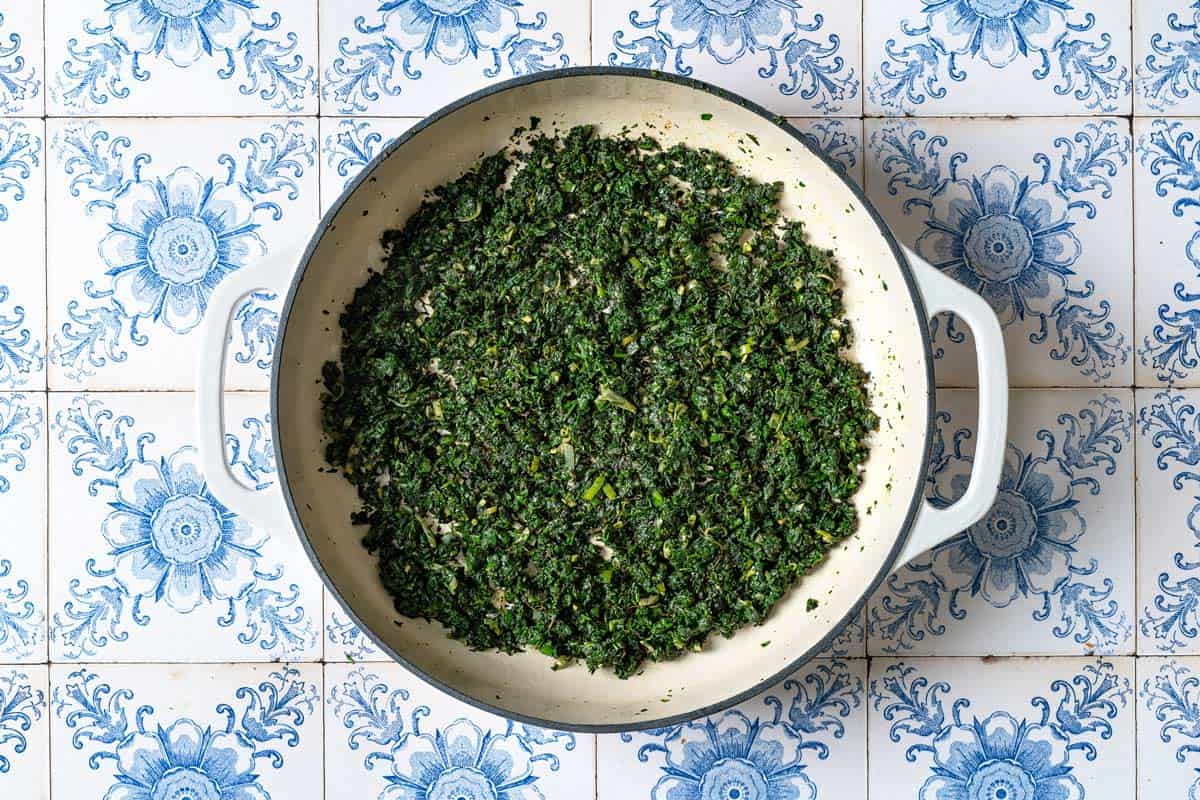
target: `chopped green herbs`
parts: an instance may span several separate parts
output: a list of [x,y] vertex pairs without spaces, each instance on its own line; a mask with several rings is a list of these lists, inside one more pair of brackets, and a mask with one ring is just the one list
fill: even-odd
[[653,139],[606,139],[581,126],[560,137],[534,136],[526,153],[514,148],[485,158],[463,177],[434,191],[403,228],[386,234],[387,267],[367,280],[343,314],[341,363],[326,364],[323,415],[328,461],[356,485],[362,504],[353,521],[369,526],[363,544],[380,558],[381,578],[404,616],[436,619],[472,647],[541,650],[559,667],[576,659],[629,677],[645,659],[665,660],[764,619],[779,598],[857,526],[853,502],[876,419],[870,410],[863,371],[840,352],[850,339],[832,255],[807,244],[799,221],[779,221],[779,187],[742,176],[720,154],[678,146],[663,151]]

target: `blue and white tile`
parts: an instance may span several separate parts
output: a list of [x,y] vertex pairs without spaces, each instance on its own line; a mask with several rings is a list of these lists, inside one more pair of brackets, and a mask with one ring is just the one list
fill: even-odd
[[47,601],[47,430],[45,393],[0,393],[0,519],[4,520],[4,534],[0,536],[0,664],[45,662],[47,655],[46,605]]
[[866,797],[867,713],[865,692],[866,660],[815,660],[773,688],[727,712],[712,717],[650,731],[597,737],[597,800],[648,800],[652,798],[753,797],[813,800],[818,797]]
[[49,97],[48,110],[52,116],[140,116],[317,114],[317,0],[175,0],[171,2],[144,2],[140,0],[54,0],[55,13],[48,15],[45,26]]
[[[868,647],[871,654],[926,655],[1071,655],[1132,653],[1135,614],[1133,392],[1114,390],[1016,390],[1010,396],[1008,447],[998,498],[986,518],[893,573],[871,600],[868,621]],[[964,390],[939,390],[937,425],[926,497],[941,507],[960,496],[971,468],[977,412],[975,392]]]
[[[550,731],[514,722],[472,708],[428,686],[396,664],[349,665],[329,663],[325,668],[326,695],[325,722],[325,773],[327,796],[390,799],[401,797],[440,798],[592,798],[595,782],[595,740],[593,736]],[[467,757],[477,766],[474,771],[458,768]]]
[[51,667],[50,707],[55,797],[88,798],[276,798],[319,800],[323,797],[321,700],[323,684],[320,665],[174,665],[170,667],[104,664],[84,666],[56,664]]
[[788,0],[753,0],[737,2],[722,0],[622,0],[592,4],[592,63],[662,70],[717,84],[787,116],[826,115],[858,116],[862,110],[862,0],[816,0],[802,4]]
[[[961,119],[867,121],[867,192],[900,239],[952,277],[978,291],[997,312],[1004,330],[1012,386],[1133,385],[1133,177],[1130,128],[1127,120],[1058,118],[1009,120]],[[941,315],[933,328],[938,383],[943,386],[970,386],[976,384],[973,337],[956,318]]]
[[1049,0],[865,0],[864,19],[866,114],[875,115],[1065,115],[1130,114],[1132,105],[1131,3],[1089,0],[1071,3]]
[[1124,800],[1135,795],[1135,734],[1134,659],[918,659],[873,659],[870,678],[870,793],[871,797],[970,798],[1059,798],[1077,800]]
[[495,82],[548,69],[588,63],[588,0],[416,0],[381,3],[377,0],[342,0],[322,6],[320,30],[322,113],[421,117],[454,99]]
[[0,791],[4,796],[24,800],[48,800],[50,789],[50,726],[47,712],[48,684],[48,668],[42,664],[18,667],[0,667]]
[[[193,389],[197,332],[206,313],[223,313],[207,306],[214,286],[229,272],[253,268],[267,258],[299,258],[318,217],[317,123],[313,120],[289,119],[172,119],[53,120],[50,124],[49,247],[50,384],[54,389]],[[279,287],[250,297],[233,315],[231,357],[226,376],[227,389],[265,389],[276,332]]]
[[[52,661],[127,662],[318,660],[321,656],[322,585],[293,530],[268,530],[237,515],[209,493],[199,469],[192,426],[192,394],[163,393],[50,395],[50,649]],[[264,488],[275,480],[274,450],[270,440],[266,395],[240,393],[226,395],[226,454],[235,471],[248,485]]]
[[1200,146],[1195,139],[1200,128],[1194,119],[1136,119],[1135,124],[1135,255],[1138,271],[1135,299],[1138,331],[1136,377],[1139,386],[1172,385],[1196,385],[1200,380],[1200,233],[1200,202],[1195,193],[1200,181]]
[[0,248],[4,255],[0,273],[0,389],[43,389],[46,385],[46,342],[47,338],[45,248],[46,244],[45,185],[45,122],[35,119],[0,119]]
[[1138,799],[1145,800],[1167,797],[1200,797],[1200,694],[1200,659],[1193,657],[1173,658],[1147,657],[1137,659],[1138,703]]
[[1200,500],[1198,496],[1196,463],[1200,462],[1200,419],[1197,415],[1200,391],[1168,389],[1139,389],[1137,395],[1137,505],[1139,654],[1200,654]]
[[320,121],[321,160],[320,169],[320,181],[322,213],[328,210],[365,166],[381,152],[391,140],[401,135],[419,121],[412,118],[343,118],[322,117]]
[[45,82],[43,72],[45,57],[43,45],[43,2],[9,2],[0,8],[0,117],[11,116],[40,117],[45,109]]
[[1200,9],[1192,0],[1134,0],[1133,57],[1135,66],[1134,93],[1135,112],[1139,115],[1169,114],[1194,115],[1200,110]]

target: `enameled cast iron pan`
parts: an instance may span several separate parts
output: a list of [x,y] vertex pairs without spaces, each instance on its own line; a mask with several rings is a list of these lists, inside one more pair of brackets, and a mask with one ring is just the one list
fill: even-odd
[[[1007,374],[999,324],[985,301],[900,246],[862,193],[792,127],[750,102],[703,83],[644,70],[579,68],[528,76],[487,89],[451,104],[388,145],[325,215],[300,259],[254,267],[225,279],[212,298],[199,372],[198,412],[204,469],[212,492],[228,506],[278,534],[294,526],[330,591],[381,649],[430,682],[477,707],[546,727],[592,732],[656,727],[721,710],[770,685],[822,650],[892,568],[978,521],[994,500],[1002,465],[1007,419]],[[379,242],[384,229],[399,227],[421,203],[424,192],[462,174],[484,154],[500,149],[534,115],[547,127],[592,124],[610,136],[635,123],[654,123],[653,134],[666,146],[679,142],[721,151],[741,169],[760,180],[784,182],[784,215],[802,218],[813,242],[834,250],[844,278],[847,314],[855,332],[852,355],[871,373],[871,398],[881,421],[859,493],[860,529],[778,605],[763,626],[744,629],[730,639],[714,637],[704,651],[646,666],[645,673],[625,681],[578,665],[552,672],[552,660],[535,651],[516,655],[473,651],[447,637],[439,624],[399,618],[349,517],[357,502],[355,491],[341,475],[322,471],[324,442],[320,421],[321,366],[339,355],[340,331],[330,323],[383,255]],[[224,465],[221,390],[229,313],[246,293],[289,282],[271,380],[271,409],[279,485],[258,494],[239,484]],[[971,327],[978,352],[980,409],[972,480],[962,500],[943,510],[925,503],[922,489],[933,425],[934,388],[928,317],[951,310]],[[761,146],[738,148],[749,133]],[[814,612],[804,610],[808,597],[821,601]]]

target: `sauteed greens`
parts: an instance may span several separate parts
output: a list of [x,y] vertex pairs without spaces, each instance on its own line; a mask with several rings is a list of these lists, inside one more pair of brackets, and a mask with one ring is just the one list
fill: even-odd
[[850,337],[833,256],[806,243],[801,222],[779,219],[780,187],[744,177],[718,153],[679,146],[663,149],[650,136],[609,138],[580,127],[485,157],[465,176],[433,191],[404,227],[384,236],[388,264],[360,287],[340,318],[344,342],[340,362],[326,364],[323,410],[328,462],[355,484],[363,505],[353,521],[369,527],[363,544],[379,556],[381,579],[404,616],[435,619],[473,648],[537,649],[564,665],[578,659],[629,677],[645,659],[664,660],[764,619],[781,596],[856,528],[855,494],[876,418],[869,408],[865,372],[842,353]]

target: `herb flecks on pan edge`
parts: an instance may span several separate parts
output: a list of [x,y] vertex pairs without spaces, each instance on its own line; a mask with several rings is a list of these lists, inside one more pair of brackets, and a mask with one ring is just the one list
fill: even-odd
[[807,244],[801,222],[779,220],[780,187],[741,176],[721,154],[679,146],[664,150],[651,138],[604,138],[582,127],[484,158],[465,176],[432,192],[403,229],[386,233],[387,268],[371,275],[342,314],[342,361],[326,364],[323,415],[328,461],[356,485],[362,504],[353,521],[369,527],[363,545],[379,556],[381,578],[401,615],[437,620],[472,648],[537,649],[564,665],[576,659],[629,677],[645,659],[662,660],[702,647],[707,637],[761,622],[780,598],[857,526],[853,502],[877,419],[870,409],[864,370],[843,355],[850,339],[833,255]]

